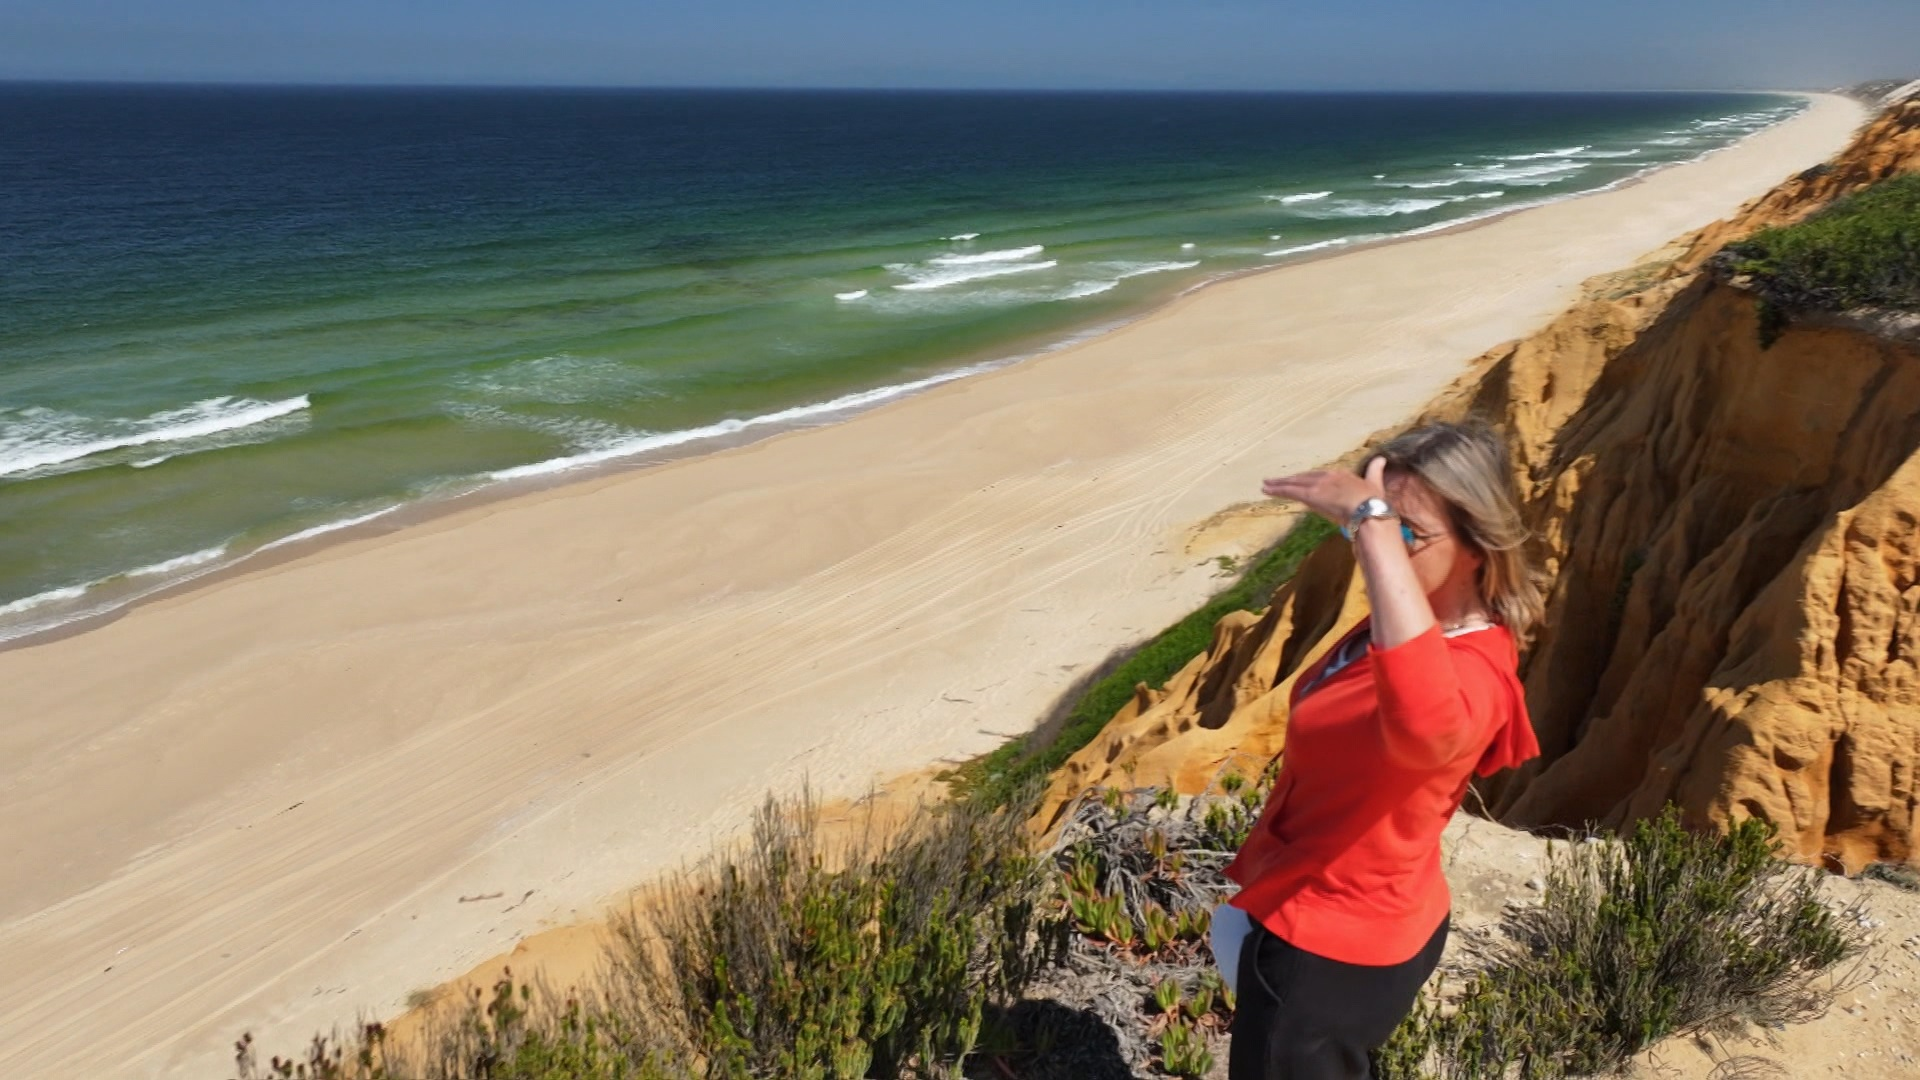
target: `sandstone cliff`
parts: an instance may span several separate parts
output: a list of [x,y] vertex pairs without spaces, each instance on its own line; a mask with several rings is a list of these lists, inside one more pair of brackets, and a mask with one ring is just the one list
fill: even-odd
[[[1496,817],[1520,826],[1623,824],[1675,800],[1696,825],[1758,814],[1776,823],[1797,855],[1841,868],[1914,857],[1920,763],[1920,345],[1838,319],[1799,320],[1770,348],[1761,348],[1754,298],[1701,269],[1713,251],[1763,226],[1796,221],[1841,195],[1898,172],[1920,170],[1920,98],[1887,110],[1836,161],[1793,178],[1731,219],[1682,240],[1641,266],[1590,283],[1583,301],[1534,337],[1487,355],[1421,419],[1483,416],[1507,433],[1550,592],[1549,617],[1522,664],[1543,759],[1483,785],[1478,794]],[[1263,614],[1232,615],[1218,625],[1212,647],[1158,691],[1142,687],[1103,734],[1055,776],[1052,807],[1092,783],[1167,783],[1197,791],[1227,766],[1254,771],[1283,750],[1291,676],[1363,613],[1363,601],[1342,544],[1320,549]]]

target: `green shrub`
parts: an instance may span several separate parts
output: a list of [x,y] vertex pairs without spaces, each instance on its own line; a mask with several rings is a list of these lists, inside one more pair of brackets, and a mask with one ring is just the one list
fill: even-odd
[[1509,921],[1513,940],[1451,1000],[1444,994],[1419,1005],[1380,1056],[1376,1069],[1382,1080],[1506,1080],[1546,1080],[1596,1074],[1618,1066],[1660,1039],[1677,1034],[1736,1031],[1748,1023],[1772,1027],[1817,1016],[1831,996],[1816,983],[1819,975],[1863,946],[1857,911],[1836,912],[1819,900],[1822,872],[1780,862],[1772,826],[1755,818],[1738,824],[1727,835],[1689,833],[1671,807],[1659,819],[1641,822],[1622,843],[1579,843],[1554,858],[1541,906],[1519,910]]
[[1214,1062],[1203,1037],[1192,1027],[1175,1019],[1160,1035],[1161,1068],[1170,1075],[1181,1077],[1199,1077],[1212,1070]]
[[845,1080],[954,1076],[980,1031],[984,1006],[1014,998],[1039,963],[1032,917],[1041,873],[1024,831],[1025,802],[1000,811],[955,804],[931,808],[886,841],[859,840],[836,851],[821,834],[816,807],[804,799],[763,804],[744,849],[681,875],[653,902],[618,919],[603,982],[562,997],[508,978],[444,1015],[418,1046],[393,1047],[380,1025],[367,1025],[352,1039],[316,1038],[303,1055],[259,1064],[249,1035],[235,1047],[238,1076],[310,1080],[676,1080],[777,1077]]
[[1139,683],[1162,689],[1167,680],[1210,645],[1216,624],[1228,613],[1264,609],[1276,588],[1290,580],[1304,558],[1337,530],[1318,515],[1306,515],[1238,581],[1203,606],[1138,648],[1113,670],[1082,691],[1058,727],[1011,741],[998,749],[961,767],[949,776],[959,797],[991,806],[1005,805],[1016,792],[1052,773],[1074,753],[1091,742],[1128,701]]
[[616,925],[625,952],[618,967],[637,1012],[675,1018],[685,1057],[704,1061],[707,1077],[833,1078],[950,1076],[975,1043],[985,1007],[1016,995],[1036,963],[1031,926],[1039,867],[1028,849],[1021,814],[953,804],[928,810],[901,834],[875,847],[861,842],[845,853],[826,851],[811,805],[768,802],[758,815],[744,857],[687,874],[655,910]]
[[1845,198],[1798,224],[1764,230],[1748,239],[1729,245],[1715,260],[1723,270],[1750,276],[1762,297],[1762,341],[1779,335],[1792,309],[1807,308],[1839,311],[1869,306],[1920,312],[1920,174],[1907,174],[1881,182]]

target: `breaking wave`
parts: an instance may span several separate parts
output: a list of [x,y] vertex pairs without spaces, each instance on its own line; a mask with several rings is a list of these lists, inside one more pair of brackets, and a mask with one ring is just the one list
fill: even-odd
[[222,396],[135,420],[95,420],[34,406],[0,418],[0,477],[71,463],[117,450],[156,444],[186,441],[263,424],[309,409],[309,397],[303,396],[270,402]]

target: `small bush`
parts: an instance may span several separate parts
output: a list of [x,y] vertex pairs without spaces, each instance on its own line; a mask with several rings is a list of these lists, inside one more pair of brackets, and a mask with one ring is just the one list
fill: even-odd
[[1762,342],[1767,344],[1783,330],[1792,309],[1806,308],[1837,311],[1868,307],[1920,311],[1920,173],[1888,179],[1845,198],[1798,224],[1764,230],[1748,239],[1731,244],[1714,260],[1722,270],[1749,276],[1762,296]]
[[1211,1071],[1215,1061],[1206,1047],[1205,1038],[1192,1027],[1176,1021],[1162,1032],[1159,1043],[1161,1068],[1170,1075],[1181,1077],[1199,1077]]
[[834,1078],[951,1076],[976,1042],[986,1005],[1013,999],[1035,966],[1031,925],[1039,866],[1028,850],[1021,814],[951,805],[930,809],[903,833],[879,845],[860,843],[844,854],[826,851],[811,805],[768,803],[759,813],[744,858],[688,874],[655,911],[616,924],[624,949],[620,967],[637,1012],[674,1018],[685,1058],[702,1060],[708,1077]]
[[1618,1066],[1654,1042],[1675,1034],[1736,1031],[1748,1023],[1774,1027],[1819,1016],[1831,997],[1815,980],[1864,945],[1857,912],[1836,912],[1820,901],[1821,872],[1779,861],[1773,827],[1755,818],[1741,823],[1725,835],[1689,833],[1671,807],[1661,818],[1643,822],[1621,843],[1582,843],[1554,858],[1541,905],[1512,915],[1509,944],[1451,1000],[1445,995],[1423,1001],[1381,1054],[1377,1073],[1384,1080],[1506,1080],[1548,1080],[1599,1073]]
[[998,749],[959,768],[949,778],[960,797],[991,806],[1005,805],[1016,792],[1050,775],[1074,753],[1090,743],[1128,701],[1139,683],[1158,688],[1210,645],[1216,624],[1230,612],[1262,609],[1275,590],[1291,579],[1301,562],[1326,539],[1336,534],[1335,527],[1316,515],[1306,515],[1238,581],[1203,606],[1138,648],[1111,672],[1088,687],[1077,699],[1056,731],[1014,739]]
[[396,1048],[379,1025],[367,1025],[354,1039],[316,1038],[303,1055],[259,1063],[250,1036],[235,1047],[238,1075],[296,1080],[729,1080],[766,1077],[846,1080],[955,1076],[980,1031],[985,1006],[1015,998],[1039,961],[1032,918],[1041,871],[1024,831],[1024,801],[999,812],[955,804],[931,808],[889,840],[867,838],[836,849],[821,835],[816,807],[804,799],[763,804],[744,850],[681,875],[657,901],[618,919],[602,983],[563,997],[508,978],[445,1014],[419,1044]]

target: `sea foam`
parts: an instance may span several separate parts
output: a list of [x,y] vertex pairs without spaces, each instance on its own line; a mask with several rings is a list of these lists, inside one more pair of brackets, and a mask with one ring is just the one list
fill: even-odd
[[743,419],[730,419],[685,430],[645,434],[613,446],[488,473],[488,480],[506,481],[547,475],[727,435],[760,426],[794,423],[865,407],[983,371],[990,365],[978,364],[907,382],[844,395],[827,401],[804,405]]
[[301,542],[319,536],[364,524],[393,513],[401,509],[400,505],[394,505],[382,509],[314,526],[271,541],[262,545],[258,550],[265,551]]
[[1122,280],[1145,275],[1191,269],[1201,265],[1201,259],[1184,261],[1133,262],[1119,261],[1090,264],[1088,268],[1108,273],[1110,278],[1079,281],[1068,287],[1045,297],[1049,301],[1073,300],[1101,294],[1116,288]]
[[140,577],[165,575],[193,567],[204,565],[220,558],[226,553],[227,548],[224,545],[206,549],[127,571],[125,577]]
[[661,375],[644,367],[603,355],[560,352],[511,362],[455,379],[457,385],[482,399],[515,404],[538,402],[561,405],[590,405],[611,401],[626,401],[663,396],[671,392],[662,387]]
[[97,422],[44,409],[25,409],[0,432],[0,477],[69,463],[119,449],[200,438],[265,423],[308,409],[309,397],[303,395],[279,401],[266,402],[222,396],[132,421]]
[[1572,157],[1590,149],[1590,145],[1581,145],[1561,149],[1532,153],[1497,156],[1496,160],[1509,161],[1525,161]]
[[49,604],[80,598],[85,595],[87,589],[83,586],[68,586],[47,591],[16,600],[0,606],[0,616],[16,614]]
[[1347,245],[1361,238],[1336,238],[1327,240],[1285,248],[1265,253],[1264,257],[1274,258],[1343,246]]
[[1463,178],[1467,183],[1484,183],[1517,184],[1525,186],[1542,186],[1558,182],[1570,174],[1589,168],[1588,162],[1573,160],[1558,160],[1552,162],[1514,167],[1497,164],[1468,172]]
[[1138,262],[1118,262],[1099,264],[1104,267],[1110,267],[1115,278],[1122,279],[1158,273],[1191,269],[1201,265],[1200,260],[1182,261]]
[[1528,186],[1543,186],[1559,182],[1572,174],[1588,168],[1589,161],[1561,158],[1530,165],[1512,165],[1502,162],[1481,166],[1460,166],[1458,175],[1438,179],[1394,182],[1386,186],[1415,190],[1438,190],[1464,185],[1498,184]]
[[1012,262],[1028,259],[1041,254],[1045,249],[1044,245],[1032,245],[1019,248],[964,254],[951,254],[939,256],[929,260],[932,265],[941,266],[963,266],[981,264]]
[[1049,298],[1055,300],[1072,300],[1100,294],[1115,288],[1120,283],[1116,280],[1080,281]]
[[1410,198],[1376,202],[1365,200],[1342,200],[1297,211],[1304,216],[1319,218],[1364,218],[1393,216],[1425,212],[1446,205],[1452,200],[1445,198]]
[[[52,605],[67,605],[74,601],[84,601],[102,587],[122,583],[114,595],[103,603],[96,600],[92,605],[75,605],[47,620],[0,624],[0,643],[56,627],[74,619],[98,614],[152,595],[179,582],[197,577],[219,567],[213,565],[227,553],[227,547],[222,545],[99,578],[80,584],[60,587],[0,605],[0,620]],[[123,583],[145,578],[164,578],[129,590]],[[198,573],[182,573],[199,568]]]
[[941,289],[969,282],[1050,269],[1058,265],[1056,259],[1018,264],[999,262],[972,266],[964,266],[937,272],[931,272],[907,265],[896,265],[888,268],[914,278],[910,281],[894,285],[893,289],[911,292]]

